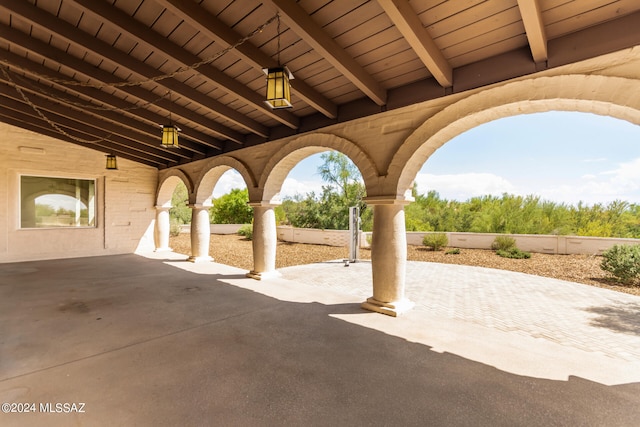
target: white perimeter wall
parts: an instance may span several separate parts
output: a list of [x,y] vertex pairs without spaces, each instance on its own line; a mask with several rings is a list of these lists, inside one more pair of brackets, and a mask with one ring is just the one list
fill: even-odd
[[[633,245],[640,244],[640,239],[608,238],[573,236],[545,235],[508,235],[515,239],[517,248],[526,251],[539,253],[560,254],[578,254],[599,255],[614,245]],[[465,248],[490,249],[494,239],[502,234],[449,232],[447,234],[449,242],[448,247]],[[422,245],[423,236],[428,233],[410,232],[406,234],[408,244],[417,245]]]
[[[522,250],[539,253],[560,254],[601,254],[615,244],[621,245],[626,244],[631,245],[640,244],[640,239],[605,238],[572,236],[542,235],[509,235],[516,240],[516,246]],[[336,230],[302,229],[285,226],[278,226],[277,231],[279,240],[290,242],[314,244],[323,244],[331,246],[348,246],[348,231]],[[447,232],[448,240],[448,247],[472,249],[490,249],[494,239],[502,234]],[[425,232],[407,232],[407,244],[421,246]],[[369,247],[368,238],[370,232],[361,232],[361,247]]]
[[[0,262],[7,262],[132,253],[137,250],[154,250],[153,229],[155,217],[155,198],[158,176],[156,169],[118,158],[119,171],[105,171],[105,154],[5,124],[0,122]],[[19,210],[20,206],[19,177],[24,174],[67,178],[96,179],[97,228],[20,229]]]
[[[543,235],[508,235],[515,239],[517,247],[525,251],[553,254],[578,254],[599,255],[614,245],[633,245],[640,244],[640,239],[608,238],[573,236]],[[348,246],[349,240],[348,231],[340,230],[305,229],[286,226],[277,226],[278,240],[295,243],[316,244],[343,247]],[[496,237],[503,234],[481,233],[447,232],[448,242],[448,247],[471,249],[490,249],[492,244]],[[243,224],[211,224],[211,234],[235,234]],[[407,232],[407,241],[409,245],[421,246],[423,238],[428,232]],[[361,232],[360,246],[364,248],[369,246],[371,232]],[[190,225],[183,225],[181,232],[190,233]]]

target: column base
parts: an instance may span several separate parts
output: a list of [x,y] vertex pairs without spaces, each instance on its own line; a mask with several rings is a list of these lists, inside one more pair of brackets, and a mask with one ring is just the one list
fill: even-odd
[[153,251],[156,252],[171,252],[172,250],[172,248],[166,247],[164,248],[157,248]]
[[246,277],[252,278],[256,280],[265,280],[270,279],[277,278],[281,277],[281,274],[277,271],[273,270],[275,271],[265,272],[259,272],[251,271],[246,274]]
[[391,316],[396,317],[411,310],[415,304],[411,301],[407,299],[403,299],[403,300],[385,303],[377,300],[371,297],[361,304],[362,308],[367,310],[376,312],[384,314]]
[[198,257],[190,256],[187,260],[187,261],[195,263],[208,262],[212,262],[215,260],[210,256]]

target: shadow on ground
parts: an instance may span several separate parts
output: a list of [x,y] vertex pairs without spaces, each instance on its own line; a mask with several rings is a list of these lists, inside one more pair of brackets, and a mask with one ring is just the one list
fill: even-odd
[[[217,425],[634,425],[640,417],[640,384],[606,386],[573,377],[564,382],[517,376],[447,353],[435,353],[429,347],[336,319],[333,314],[363,313],[357,305],[284,302],[231,284],[243,275],[200,275],[135,255],[116,256],[0,265],[0,401],[5,402],[85,402],[85,414],[0,414],[0,425],[17,425]],[[623,313],[638,312],[638,306],[624,308]]]
[[625,304],[619,304],[607,306],[589,307],[585,311],[599,315],[591,321],[591,325],[612,330],[612,331],[636,335],[640,335],[640,324],[637,319],[640,319],[640,304],[634,303],[629,303]]

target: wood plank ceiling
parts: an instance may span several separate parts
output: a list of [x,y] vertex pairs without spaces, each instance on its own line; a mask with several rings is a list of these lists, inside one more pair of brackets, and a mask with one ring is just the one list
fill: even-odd
[[[439,97],[640,44],[640,2],[634,0],[164,0],[3,0],[0,5],[0,121],[163,169],[298,133]],[[265,78],[262,68],[286,64],[295,77],[292,81],[292,109],[271,110],[264,102]],[[160,125],[170,121],[181,127],[180,149],[170,150],[159,147]]]

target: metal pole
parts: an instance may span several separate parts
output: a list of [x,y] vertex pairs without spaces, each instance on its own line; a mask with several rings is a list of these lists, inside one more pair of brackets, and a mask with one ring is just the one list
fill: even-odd
[[350,207],[349,210],[349,262],[355,262],[359,259],[360,236],[360,222],[359,207]]

